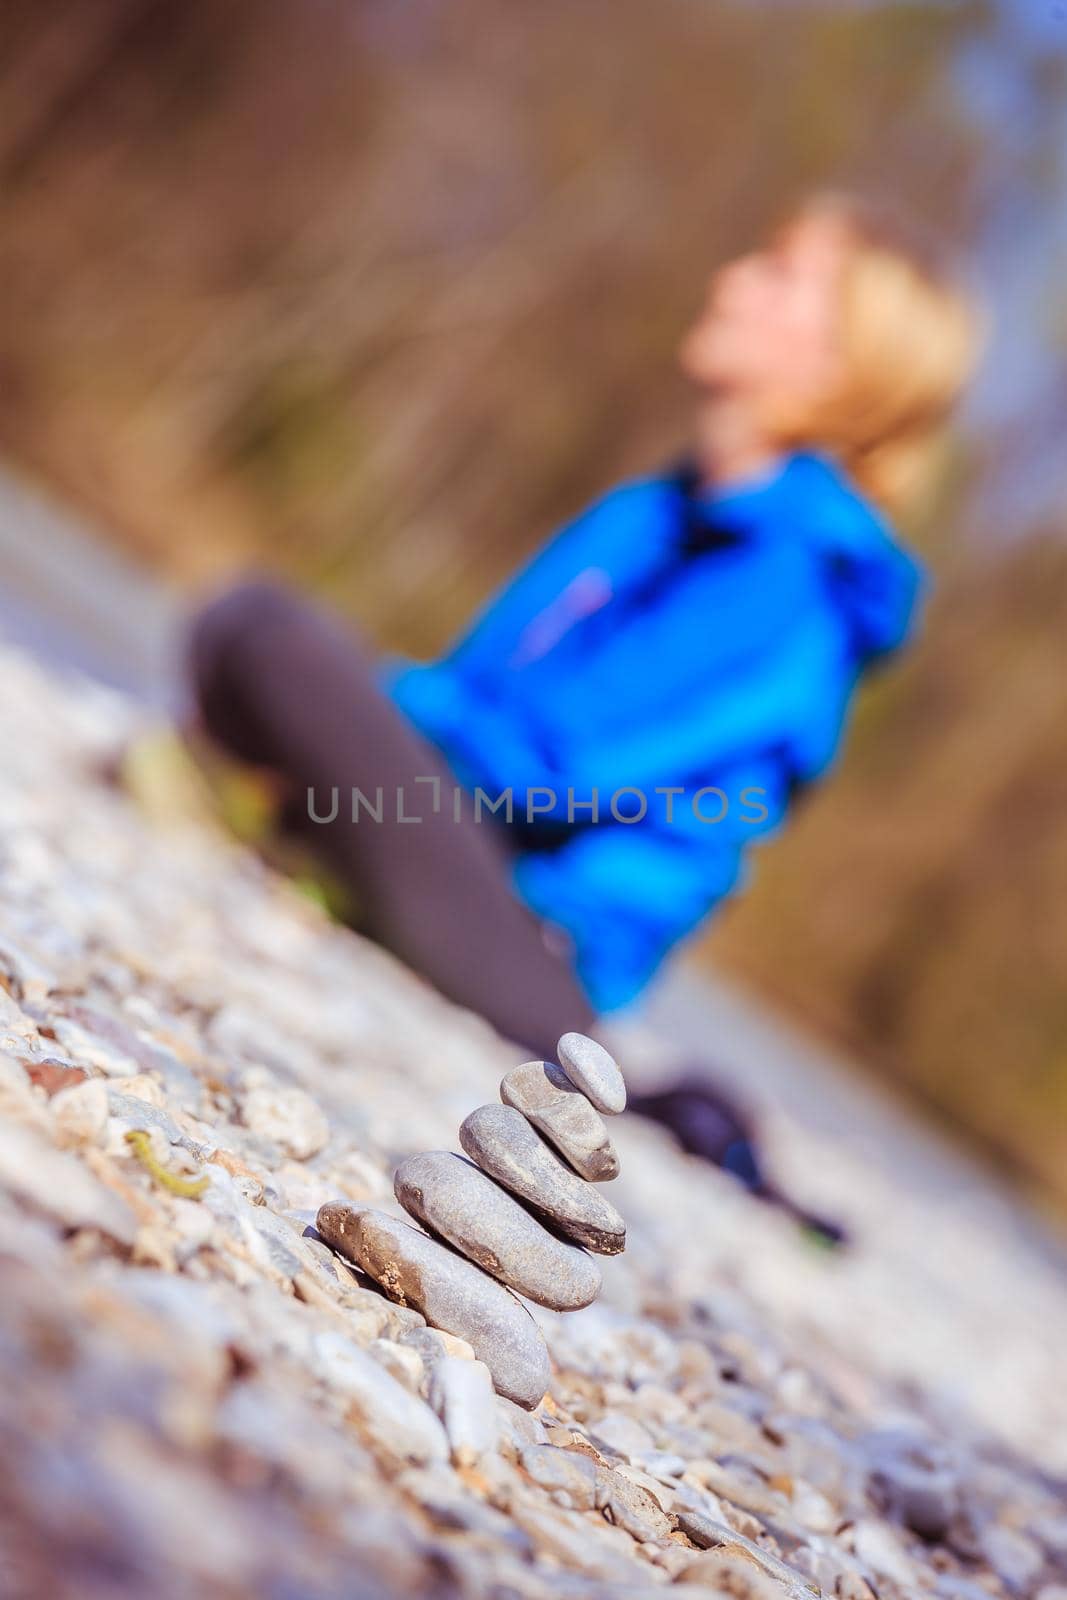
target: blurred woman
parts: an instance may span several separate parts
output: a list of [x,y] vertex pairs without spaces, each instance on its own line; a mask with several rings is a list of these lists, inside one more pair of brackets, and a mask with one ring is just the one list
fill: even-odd
[[[289,791],[288,824],[310,838],[357,903],[359,925],[450,996],[529,1049],[550,1055],[561,1032],[585,1030],[641,994],[667,955],[739,885],[747,845],[781,825],[798,790],[824,773],[837,750],[855,686],[872,665],[905,642],[915,624],[922,575],[887,521],[922,487],[942,427],[972,368],[977,340],[975,309],[933,251],[876,210],[837,196],[818,196],[801,205],[762,247],[718,270],[679,356],[696,393],[691,452],[681,467],[613,489],[562,531],[492,599],[468,631],[436,662],[375,661],[345,632],[285,590],[254,582],[225,595],[199,618],[192,640],[192,670],[203,724],[228,750],[281,776]],[[705,1111],[667,1095],[645,1103],[689,1144],[764,1187],[743,1122],[724,1101],[709,1123],[706,1091],[690,1086]]]

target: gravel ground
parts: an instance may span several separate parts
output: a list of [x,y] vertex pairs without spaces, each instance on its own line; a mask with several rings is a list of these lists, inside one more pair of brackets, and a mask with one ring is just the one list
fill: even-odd
[[781,1172],[808,1197],[854,1222],[856,1248],[833,1257],[632,1116],[612,1119],[622,1174],[606,1188],[628,1223],[627,1253],[603,1260],[604,1294],[586,1311],[536,1314],[553,1360],[549,1394],[532,1414],[479,1388],[469,1347],[432,1329],[329,1252],[312,1227],[319,1205],[336,1200],[395,1213],[391,1171],[411,1151],[456,1148],[456,1128],[518,1059],[481,1021],[448,1005],[383,954],[333,926],[260,865],[201,827],[147,825],[105,776],[143,713],[112,691],[54,680],[13,650],[0,657],[0,1369],[0,1594],[5,1597],[262,1596],[278,1600],[425,1594],[507,1600],[725,1591],[736,1595],[1067,1599],[1065,1287],[1052,1247],[991,1185],[719,991],[705,1004],[684,982],[665,988],[643,1025],[619,1030],[619,1061],[632,1077],[649,1077],[698,1038],[775,1104],[768,1134]]
[[[1067,1253],[1064,1236],[974,1158],[917,1118],[914,1109],[873,1077],[777,1020],[757,1000],[709,978],[675,971],[653,997],[644,1026],[616,1030],[634,1081],[653,1084],[670,1068],[664,1063],[714,1061],[716,1076],[758,1109],[771,1169],[789,1191],[823,1214],[845,1221],[856,1247],[832,1259],[802,1264],[790,1231],[769,1227],[761,1249],[753,1254],[748,1229],[741,1247],[746,1288],[772,1316],[844,1343],[871,1370],[922,1385],[960,1413],[1052,1470],[1067,1473]],[[738,1234],[715,1241],[720,1265],[734,1265]]]

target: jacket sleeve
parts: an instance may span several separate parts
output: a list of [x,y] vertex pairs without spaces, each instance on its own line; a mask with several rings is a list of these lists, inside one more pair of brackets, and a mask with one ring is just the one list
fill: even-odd
[[[514,785],[514,774],[523,774],[522,785],[546,785],[560,776],[548,753],[535,745],[528,730],[496,703],[496,686],[514,666],[518,648],[578,575],[596,567],[615,593],[650,562],[658,523],[650,517],[651,483],[638,482],[614,489],[556,535],[485,607],[469,631],[439,660],[423,663],[391,657],[379,665],[379,684],[425,735],[446,749],[460,779],[469,785],[482,779],[500,789]],[[492,771],[486,772],[485,751],[492,750]]]
[[479,674],[484,668],[496,673],[508,666],[525,629],[553,603],[572,580],[587,567],[600,566],[611,579],[631,555],[639,525],[635,503],[640,497],[640,485],[625,485],[607,494],[563,528],[488,601],[468,631],[454,644],[439,665],[466,676]]
[[[526,807],[528,795],[537,817],[567,822],[569,788],[578,802],[598,791],[603,812],[616,789],[637,788],[651,795],[656,786],[685,784],[705,774],[723,771],[767,750],[779,750],[796,761],[800,776],[809,777],[827,761],[835,748],[854,675],[840,627],[824,616],[804,614],[774,652],[759,652],[701,684],[653,724],[599,738],[584,735],[565,748],[541,749],[503,712],[494,727],[492,706],[482,707],[479,740],[484,778],[499,791],[511,786],[517,811]],[[552,792],[556,799],[549,809],[546,795],[529,796],[534,788]],[[485,772],[485,751],[490,753],[490,770]]]
[[562,761],[574,785],[596,783],[608,792],[626,785],[646,789],[657,784],[679,783],[709,771],[722,771],[753,753],[790,745],[794,730],[816,711],[816,695],[826,686],[826,664],[839,647],[832,628],[828,630],[822,617],[799,622],[773,653],[762,653],[701,685],[654,724],[634,732],[621,732],[610,740],[586,742]]

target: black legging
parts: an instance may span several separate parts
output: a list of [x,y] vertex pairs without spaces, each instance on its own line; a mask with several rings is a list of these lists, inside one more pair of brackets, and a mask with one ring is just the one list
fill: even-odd
[[[209,733],[232,754],[282,775],[292,795],[294,819],[359,906],[361,927],[451,999],[481,1014],[503,1034],[533,1052],[552,1059],[559,1035],[570,1030],[589,1031],[596,1017],[563,952],[510,887],[508,830],[488,813],[479,822],[438,750],[419,737],[378,687],[368,650],[337,622],[291,591],[255,580],[223,594],[196,618],[190,638],[190,669],[202,719]],[[357,789],[372,806],[383,789],[380,822],[363,807],[353,823],[350,794]],[[317,824],[308,817],[308,791],[313,791],[316,816],[330,817],[334,789],[338,792],[337,816]],[[421,822],[398,820],[396,793],[403,795],[403,814]],[[432,785],[415,779],[440,779],[438,810]]]

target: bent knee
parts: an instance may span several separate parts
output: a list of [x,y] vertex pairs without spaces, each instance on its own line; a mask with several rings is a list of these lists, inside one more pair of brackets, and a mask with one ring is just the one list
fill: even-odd
[[196,613],[190,625],[188,639],[188,660],[194,680],[202,689],[224,671],[224,663],[232,660],[243,641],[281,622],[287,622],[300,613],[305,605],[299,596],[281,584],[266,578],[255,577],[241,581],[210,600]]

